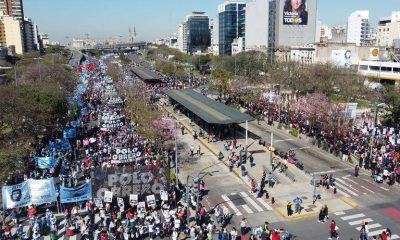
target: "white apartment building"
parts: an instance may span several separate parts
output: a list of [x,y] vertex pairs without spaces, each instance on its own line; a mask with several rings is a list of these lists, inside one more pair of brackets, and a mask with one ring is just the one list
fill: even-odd
[[188,49],[187,50],[188,43],[187,45],[188,36],[187,27],[185,23],[183,23],[179,25],[178,29],[177,38],[177,42],[178,50],[179,50],[184,53],[187,53]]
[[15,53],[20,54],[24,53],[23,52],[23,36],[21,32],[21,24],[19,20],[13,17],[6,15],[4,15],[4,13],[0,11],[0,43],[1,45],[6,47],[10,46],[14,46],[15,50]]
[[387,47],[392,47],[394,44],[394,40],[396,39],[400,39],[400,11],[396,11],[398,12],[392,12],[392,15],[388,17],[382,18],[379,21],[376,39],[377,37],[377,44],[378,46]]
[[209,51],[211,53],[214,55],[219,55],[219,19],[218,14],[216,17],[212,19],[210,23],[211,41],[211,45]]
[[366,45],[370,38],[369,12],[368,10],[363,10],[365,11],[356,11],[352,13],[351,14],[348,19],[347,26],[347,43],[354,43],[358,46]]
[[246,4],[245,29],[245,49],[246,51],[250,50],[254,50],[262,48],[268,48],[269,20],[269,4],[270,0],[252,0]]

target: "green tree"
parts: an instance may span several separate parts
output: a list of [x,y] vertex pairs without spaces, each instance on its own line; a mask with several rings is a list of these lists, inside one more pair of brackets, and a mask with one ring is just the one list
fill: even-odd
[[388,126],[392,126],[398,128],[400,128],[400,90],[397,88],[387,87],[383,90],[382,95],[382,99],[385,104],[384,123]]

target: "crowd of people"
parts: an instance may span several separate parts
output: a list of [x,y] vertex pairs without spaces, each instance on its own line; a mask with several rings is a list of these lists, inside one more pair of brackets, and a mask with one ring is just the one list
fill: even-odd
[[363,113],[354,123],[349,131],[344,129],[326,129],[316,126],[310,126],[310,121],[302,116],[302,114],[291,110],[290,105],[295,103],[296,98],[286,99],[283,104],[279,104],[262,98],[257,101],[247,102],[243,101],[238,95],[229,99],[229,102],[240,104],[251,112],[264,116],[270,125],[275,121],[287,126],[298,129],[299,133],[314,138],[314,143],[319,147],[324,149],[330,153],[341,157],[343,161],[348,161],[350,157],[357,162],[358,168],[364,168],[371,171],[371,175],[374,180],[378,182],[382,182],[386,181],[389,185],[400,183],[400,136],[399,129],[383,126],[379,124],[375,124],[373,117],[368,113]]

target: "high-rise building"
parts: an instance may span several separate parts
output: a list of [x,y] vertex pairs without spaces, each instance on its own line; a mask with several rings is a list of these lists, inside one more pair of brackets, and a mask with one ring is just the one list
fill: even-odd
[[274,0],[276,5],[275,12],[275,39],[273,43],[274,48],[283,48],[293,46],[300,46],[315,43],[317,27],[317,0],[301,0],[292,5],[292,0]]
[[0,11],[4,12],[5,14],[13,17],[20,21],[23,21],[24,17],[23,5],[23,1],[21,0],[0,0]]
[[177,42],[178,50],[180,50],[182,52],[187,53],[188,50],[187,45],[188,47],[187,40],[188,35],[187,30],[186,23],[183,23],[179,25],[178,29],[177,38]]
[[381,18],[379,21],[377,32],[377,44],[378,46],[387,47],[392,47],[394,46],[394,42],[396,39],[400,39],[400,12],[392,12],[392,15],[389,17]]
[[20,21],[11,16],[7,15],[5,15],[0,10],[0,44],[3,46],[14,46],[15,52],[15,53],[20,54],[24,53],[23,52],[23,38],[21,32],[21,30]]
[[245,9],[246,3],[242,0],[229,0],[224,3],[219,5],[218,9],[219,37],[219,55],[232,55],[232,44],[234,41],[234,39],[243,38],[245,37]]
[[214,55],[219,55],[219,19],[217,15],[215,18],[213,18],[210,24],[211,40],[210,52]]
[[192,14],[187,16],[185,21],[187,30],[186,33],[188,34],[187,39],[187,51],[191,54],[198,51],[203,51],[207,50],[210,45],[210,36],[209,17],[203,12],[192,12]]
[[356,11],[350,14],[347,24],[347,43],[355,43],[357,47],[358,46],[362,46],[367,45],[370,39],[370,30],[369,17],[369,13],[368,9],[363,11]]
[[39,32],[37,24],[34,24],[33,27],[34,44],[34,46],[35,50],[40,51],[41,51],[40,46]]
[[269,0],[253,0],[246,4],[245,21],[245,50],[251,50],[263,48],[268,48],[269,21]]
[[32,51],[37,50],[35,47],[35,38],[34,34],[35,29],[34,28],[34,24],[30,18],[24,17],[24,22],[23,20],[24,28],[24,37],[25,47],[25,51]]
[[332,37],[330,41],[329,42],[341,43],[345,43],[347,40],[347,30],[345,25],[337,25],[339,26],[332,27],[331,31]]

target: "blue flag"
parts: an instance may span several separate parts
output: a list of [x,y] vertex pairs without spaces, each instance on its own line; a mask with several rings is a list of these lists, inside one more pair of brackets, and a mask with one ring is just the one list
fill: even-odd
[[63,137],[69,139],[75,138],[76,136],[76,129],[72,128],[68,129],[65,129],[63,132]]
[[60,199],[61,203],[65,203],[78,202],[88,200],[92,198],[92,186],[91,181],[88,182],[78,187],[74,188],[68,188],[61,186],[60,189]]

